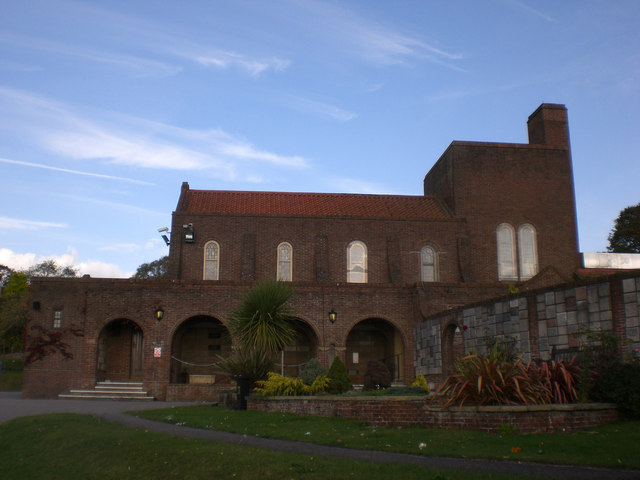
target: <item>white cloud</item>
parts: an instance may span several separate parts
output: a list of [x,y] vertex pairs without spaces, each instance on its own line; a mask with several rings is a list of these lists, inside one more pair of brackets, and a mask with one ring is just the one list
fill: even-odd
[[39,230],[49,228],[67,228],[67,223],[58,223],[37,221],[18,219],[7,217],[0,217],[0,229],[16,230],[14,229],[23,230]]
[[68,253],[57,255],[44,256],[33,253],[18,253],[6,248],[0,248],[0,265],[4,265],[14,270],[26,270],[40,263],[45,260],[54,260],[59,266],[64,267],[70,266],[76,268],[81,276],[87,274],[93,277],[106,278],[128,278],[136,272],[122,272],[119,266],[96,260],[91,260],[78,262],[78,253],[71,246]]
[[311,0],[302,4],[302,8],[306,8],[319,26],[317,32],[340,44],[343,49],[350,49],[357,52],[370,62],[383,65],[390,65],[402,63],[409,59],[424,60],[439,64],[458,71],[464,71],[461,67],[457,66],[454,62],[463,58],[461,54],[448,51],[441,47],[425,42],[417,36],[398,32],[393,29],[365,19],[349,9],[333,4]]
[[285,97],[285,101],[290,107],[306,113],[311,113],[316,115],[327,116],[341,122],[346,122],[357,117],[355,113],[347,111],[336,106],[321,102],[305,98],[294,96]]
[[[249,169],[260,164],[283,167],[305,168],[308,164],[306,158],[296,155],[283,155],[257,148],[246,140],[215,128],[202,130],[188,129],[136,117],[99,112],[99,119],[88,118],[77,113],[67,105],[49,100],[23,91],[0,87],[0,103],[5,115],[11,115],[13,120],[9,127],[22,138],[31,139],[45,149],[67,158],[77,160],[91,160],[129,166],[167,170],[196,171],[206,171],[213,176],[230,180],[237,177],[239,170]],[[69,169],[59,169],[71,173],[100,176],[89,172]],[[43,168],[58,168],[29,164]],[[106,177],[111,178],[125,180],[121,177]]]

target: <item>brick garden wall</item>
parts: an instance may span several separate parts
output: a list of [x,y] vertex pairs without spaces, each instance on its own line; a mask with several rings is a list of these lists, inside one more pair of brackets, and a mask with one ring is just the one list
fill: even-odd
[[609,404],[583,404],[561,405],[468,407],[444,409],[431,408],[425,398],[417,397],[383,397],[365,398],[332,397],[250,397],[246,405],[249,410],[347,418],[365,421],[374,426],[418,426],[432,428],[459,429],[471,429],[489,432],[497,432],[502,428],[508,427],[521,433],[539,433],[570,432],[593,427],[614,421],[620,418],[614,406]]

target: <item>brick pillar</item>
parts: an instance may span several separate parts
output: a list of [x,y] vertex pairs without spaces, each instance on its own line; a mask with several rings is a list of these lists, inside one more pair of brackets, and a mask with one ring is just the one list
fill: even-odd
[[622,283],[622,279],[611,279],[609,283],[610,289],[610,298],[612,318],[612,326],[613,332],[619,342],[618,345],[618,353],[620,358],[624,359],[627,350],[626,341],[625,316],[624,301]]
[[539,345],[538,316],[536,306],[536,298],[535,294],[530,294],[526,296],[527,306],[528,327],[529,335],[529,346],[531,359],[540,358]]

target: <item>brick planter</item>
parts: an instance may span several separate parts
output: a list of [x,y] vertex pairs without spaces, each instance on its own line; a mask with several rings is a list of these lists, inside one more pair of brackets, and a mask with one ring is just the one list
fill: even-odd
[[431,407],[423,397],[355,397],[324,396],[320,397],[251,397],[248,401],[248,410],[348,418],[365,421],[375,426],[418,426],[430,428],[467,429],[495,432],[506,426],[520,433],[538,433],[571,432],[600,425],[618,420],[620,417],[613,404],[580,404],[558,405],[461,407],[443,409]]

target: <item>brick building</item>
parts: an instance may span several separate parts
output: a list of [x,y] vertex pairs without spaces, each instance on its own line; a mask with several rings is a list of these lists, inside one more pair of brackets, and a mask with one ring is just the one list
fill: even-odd
[[73,358],[65,361],[57,352],[29,365],[25,371],[24,397],[54,396],[71,388],[92,387],[99,380],[140,380],[155,398],[188,396],[189,387],[205,382],[220,386],[229,380],[211,372],[218,355],[227,356],[232,347],[225,324],[243,292],[260,279],[277,279],[292,282],[295,292],[290,304],[296,315],[297,340],[282,352],[279,369],[296,376],[301,365],[314,356],[327,366],[336,355],[344,360],[355,384],[361,382],[368,359],[384,360],[397,382],[410,383],[415,375],[414,326],[424,318],[453,307],[505,294],[513,285],[523,290],[550,286],[570,279],[579,266],[572,170],[566,109],[563,105],[543,104],[528,118],[529,144],[453,142],[424,178],[424,196],[256,192],[193,190],[184,182],[172,221],[168,277],[162,280],[80,279],[35,279],[31,285],[29,325],[52,331],[72,326],[82,329],[83,337],[64,334]]

